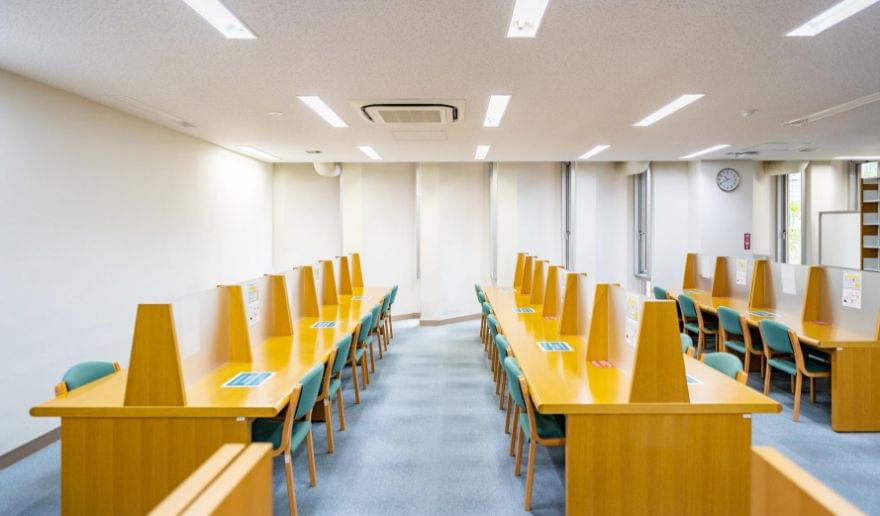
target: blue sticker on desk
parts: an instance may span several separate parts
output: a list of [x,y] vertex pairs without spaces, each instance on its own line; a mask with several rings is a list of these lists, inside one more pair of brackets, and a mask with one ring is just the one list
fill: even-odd
[[534,309],[530,307],[517,307],[512,309],[514,313],[525,314],[535,313]]
[[232,378],[222,385],[222,387],[239,388],[255,388],[260,386],[270,379],[275,373],[273,372],[242,372],[237,374]]
[[311,329],[328,329],[335,328],[339,322],[336,321],[317,321],[311,325]]
[[758,317],[768,318],[772,318],[776,316],[774,312],[766,311],[750,311],[749,314]]
[[686,380],[688,385],[698,385],[703,383],[703,382],[689,375],[686,375]]
[[537,343],[541,350],[548,352],[567,352],[572,351],[571,346],[565,342],[555,341],[539,341]]
[[370,297],[368,296],[362,296],[358,295],[360,296],[353,296],[351,297],[351,301],[365,301],[370,299]]

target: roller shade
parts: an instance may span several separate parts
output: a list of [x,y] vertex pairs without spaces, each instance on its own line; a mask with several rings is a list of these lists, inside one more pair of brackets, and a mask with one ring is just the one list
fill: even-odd
[[771,176],[798,173],[803,173],[806,169],[808,165],[809,161],[765,161],[763,164],[764,173]]

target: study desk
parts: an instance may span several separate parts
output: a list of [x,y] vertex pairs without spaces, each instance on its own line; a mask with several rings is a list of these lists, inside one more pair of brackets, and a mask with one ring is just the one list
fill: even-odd
[[[587,362],[588,338],[558,334],[559,321],[542,318],[540,305],[529,305],[529,296],[519,296],[510,288],[484,287],[487,297],[526,379],[531,396],[541,414],[566,414],[566,511],[569,515],[592,514],[744,514],[748,512],[748,495],[752,413],[774,413],[782,411],[778,403],[691,358],[684,357],[686,374],[700,383],[688,385],[690,403],[628,403],[630,379],[620,369],[599,367]],[[574,349],[570,352],[544,352],[535,343],[544,340],[566,342]],[[514,313],[516,307],[532,307],[535,314]]]
[[[250,418],[275,416],[287,405],[295,384],[313,365],[326,362],[336,341],[353,331],[362,316],[368,313],[391,289],[369,288],[355,289],[355,295],[368,296],[365,301],[352,301],[350,296],[339,296],[339,304],[321,306],[318,318],[303,318],[294,322],[293,336],[270,338],[252,348],[252,362],[225,362],[185,386],[186,406],[124,406],[128,370],[123,370],[33,407],[30,412],[35,417],[61,417],[62,475],[62,511],[66,514],[143,514],[161,500],[220,446],[227,443],[250,443]],[[222,388],[223,384],[241,371],[272,371],[276,374],[257,388]],[[338,320],[336,328],[314,329],[310,325],[319,320]],[[157,371],[157,381],[163,380]]]
[[[772,319],[793,329],[801,342],[829,354],[831,358],[831,427],[836,431],[880,431],[880,345],[870,333],[856,331],[837,325],[803,321],[801,317],[771,309],[761,309],[773,313]],[[764,317],[752,313],[746,299],[727,297],[712,297],[709,292],[701,290],[689,290],[685,293],[705,312],[716,314],[719,307],[727,307],[745,316],[749,325],[756,328]],[[670,295],[677,296],[680,292],[670,290]]]

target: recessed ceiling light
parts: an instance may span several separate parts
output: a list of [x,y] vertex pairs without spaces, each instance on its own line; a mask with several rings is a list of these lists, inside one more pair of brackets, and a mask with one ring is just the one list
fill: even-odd
[[358,146],[358,149],[366,155],[373,160],[382,160],[381,156],[369,145],[365,145],[361,146]]
[[679,110],[696,101],[703,97],[703,94],[685,94],[659,109],[655,112],[649,115],[633,125],[637,127],[644,127],[649,126]]
[[842,113],[849,111],[874,102],[880,101],[880,91],[875,93],[811,114],[804,117],[788,121],[782,124],[785,126],[800,126]]
[[490,145],[478,145],[475,153],[474,160],[484,160],[487,156],[490,149]]
[[509,38],[532,38],[536,35],[549,0],[516,0],[507,36]]
[[484,121],[484,127],[498,127],[500,124],[505,112],[511,97],[510,95],[491,95],[489,101]]
[[230,11],[218,0],[182,0],[216,29],[228,39],[256,39],[255,35]]
[[726,148],[730,146],[729,144],[720,144],[686,155],[681,157],[680,159],[689,159],[703,155],[707,154]]
[[610,145],[605,144],[601,145],[597,145],[583,154],[577,159],[581,160],[586,160],[602,152],[610,147]]
[[309,107],[317,114],[332,126],[336,128],[343,128],[348,127],[348,124],[344,121],[318,96],[298,96],[299,101],[300,100]]
[[141,112],[169,120],[187,128],[193,128],[195,125],[177,116],[150,105],[144,103],[139,100],[132,97],[122,96],[110,96],[105,97],[113,102],[122,104]]
[[832,159],[836,160],[840,160],[861,161],[871,161],[880,160],[880,155],[875,156],[839,156]]
[[277,161],[280,159],[279,157],[252,146],[238,146],[237,148],[242,152],[250,155],[253,157],[267,161]]
[[810,37],[818,34],[854,15],[880,0],[844,0],[836,4],[799,27],[786,34],[786,36],[793,37]]

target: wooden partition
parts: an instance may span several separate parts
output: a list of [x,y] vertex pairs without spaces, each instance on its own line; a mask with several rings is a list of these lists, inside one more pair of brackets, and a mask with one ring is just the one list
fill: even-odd
[[545,283],[545,274],[546,268],[549,263],[548,260],[533,260],[532,281],[532,286],[530,292],[530,304],[538,304],[542,303],[544,299]]
[[288,297],[288,304],[291,315],[291,320],[295,321],[305,317],[319,317],[319,307],[314,268],[310,265],[306,265],[296,267],[281,274],[285,284],[285,291]]
[[229,516],[242,514],[267,516],[272,514],[273,498],[271,445],[264,443],[249,444],[228,444],[222,446],[149,513],[150,516],[204,515]]
[[547,270],[547,275],[546,286],[544,290],[544,298],[542,304],[542,315],[546,318],[559,318],[561,314],[561,298],[560,293],[563,289],[560,288],[560,280],[563,276],[559,271],[565,272],[561,265],[550,265]]
[[353,288],[361,289],[365,287],[363,276],[361,262],[359,253],[351,253],[350,255],[351,267],[351,279]]
[[772,289],[770,281],[770,262],[766,259],[759,259],[754,262],[751,281],[748,298],[748,306],[750,310],[763,310],[772,308],[774,304]]
[[688,290],[700,288],[698,279],[699,277],[698,273],[697,254],[695,253],[688,253],[685,257],[685,262],[683,274],[682,287],[683,290]]
[[584,336],[587,334],[588,322],[584,316],[586,309],[586,296],[587,298],[586,285],[587,275],[584,273],[579,273],[569,272],[566,277],[565,287],[559,330],[560,335],[577,335]]
[[337,260],[339,263],[338,271],[339,270],[337,283],[338,287],[338,294],[343,295],[353,295],[353,283],[351,277],[349,262],[349,256],[338,256]]
[[320,260],[319,265],[320,291],[320,304],[325,305],[338,305],[338,294],[333,264],[333,260]]
[[753,447],[751,459],[751,479],[750,514],[756,516],[789,516],[860,515],[865,514],[831,489],[772,447]]
[[533,264],[538,258],[530,256],[525,256],[523,264],[522,282],[519,288],[519,293],[522,295],[530,295],[532,286],[532,278]]
[[516,291],[522,284],[524,263],[526,254],[528,253],[521,252],[517,253],[514,276],[513,286]]

